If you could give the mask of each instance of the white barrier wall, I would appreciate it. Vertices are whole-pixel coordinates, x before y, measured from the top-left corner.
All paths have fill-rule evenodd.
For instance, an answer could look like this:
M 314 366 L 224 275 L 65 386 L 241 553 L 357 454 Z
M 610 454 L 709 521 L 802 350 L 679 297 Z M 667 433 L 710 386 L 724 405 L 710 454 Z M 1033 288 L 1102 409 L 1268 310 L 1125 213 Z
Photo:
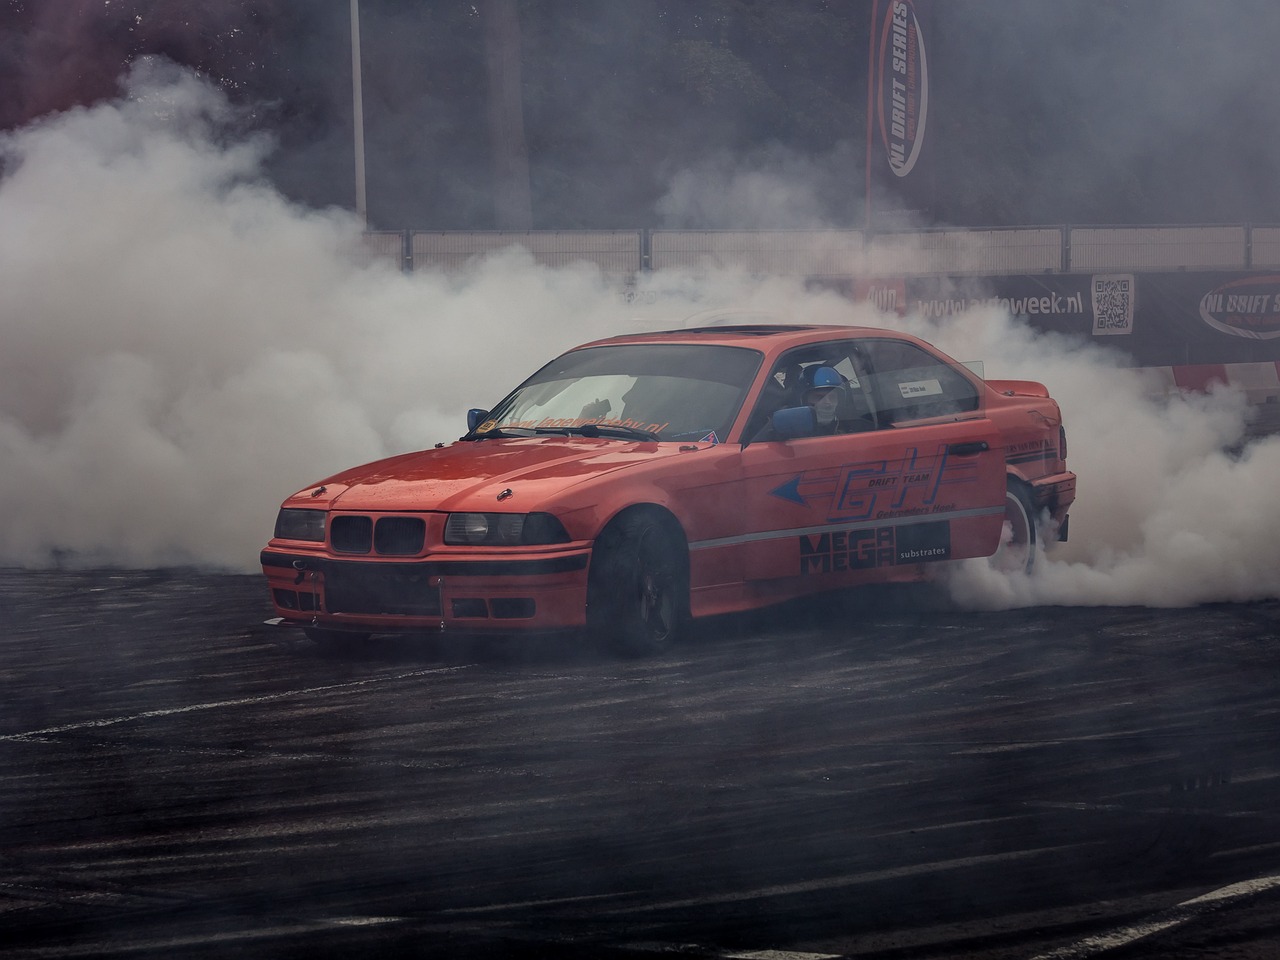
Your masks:
M 1250 266 L 1254 269 L 1266 269 L 1273 270 L 1280 269 L 1280 227 L 1254 227 L 1251 232 L 1251 247 Z
M 869 248 L 869 271 L 872 276 L 1030 274 L 1061 271 L 1063 229 L 1058 227 L 997 230 L 948 230 L 908 232 L 876 235 Z
M 1237 270 L 1246 268 L 1246 227 L 1242 225 L 1192 227 L 1072 228 L 1070 232 L 1070 272 L 1083 273 L 1118 270 Z
M 849 277 L 865 272 L 863 234 L 857 231 L 656 231 L 651 234 L 651 270 L 676 268 L 691 269 L 738 268 L 754 274 L 813 277 Z
M 413 269 L 458 269 L 474 259 L 514 245 L 527 249 L 536 262 L 554 268 L 581 261 L 595 264 L 606 276 L 626 283 L 642 270 L 737 268 L 752 274 L 828 279 L 941 275 L 1027 275 L 1043 273 L 1088 273 L 1122 271 L 1280 269 L 1280 227 L 1218 226 L 1176 227 L 1044 227 L 881 233 L 868 239 L 858 230 L 731 231 L 652 231 L 646 239 L 645 231 L 414 232 L 409 235 L 409 258 Z M 374 254 L 401 261 L 403 233 L 366 234 Z
M 400 232 L 386 232 L 372 231 L 363 233 L 363 244 L 370 257 L 376 261 L 382 261 L 399 271 L 405 268 L 404 234 Z

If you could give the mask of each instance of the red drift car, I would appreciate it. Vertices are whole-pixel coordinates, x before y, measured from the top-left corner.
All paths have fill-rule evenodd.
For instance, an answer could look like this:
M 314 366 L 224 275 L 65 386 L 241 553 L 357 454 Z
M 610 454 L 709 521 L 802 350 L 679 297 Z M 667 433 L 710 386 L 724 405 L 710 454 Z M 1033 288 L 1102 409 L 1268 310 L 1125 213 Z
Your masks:
M 985 380 L 916 337 L 873 328 L 756 325 L 711 327 L 612 338 L 587 344 L 554 359 L 490 409 L 469 412 L 469 432 L 456 442 L 346 470 L 286 499 L 261 562 L 281 624 L 299 627 L 320 643 L 353 643 L 373 633 L 447 631 L 517 632 L 584 628 L 626 654 L 653 652 L 675 639 L 690 618 L 739 611 L 858 584 L 925 579 L 951 561 L 984 556 L 1008 570 L 1031 569 L 1038 538 L 1064 540 L 1077 478 L 1065 466 L 1066 442 L 1059 407 L 1038 382 Z

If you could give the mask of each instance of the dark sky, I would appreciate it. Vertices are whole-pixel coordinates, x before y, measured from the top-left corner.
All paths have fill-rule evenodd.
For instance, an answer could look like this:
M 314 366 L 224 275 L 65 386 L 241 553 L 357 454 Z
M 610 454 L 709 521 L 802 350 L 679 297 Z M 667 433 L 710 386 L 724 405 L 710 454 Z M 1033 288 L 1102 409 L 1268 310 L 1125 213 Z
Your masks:
M 1273 60 L 1280 43 L 1280 3 L 1264 0 L 936 0 L 927 37 L 933 82 L 928 145 L 937 159 L 928 203 L 920 205 L 929 224 L 1280 222 L 1280 126 L 1271 119 L 1280 84 Z M 524 108 L 537 229 L 662 227 L 748 228 L 861 225 L 869 0 L 524 0 L 518 4 L 523 32 Z M 120 74 L 139 56 L 162 55 L 201 72 L 245 107 L 244 128 L 270 130 L 278 141 L 268 172 L 287 195 L 313 206 L 353 205 L 349 0 L 0 0 L 0 125 L 12 129 L 41 116 L 116 95 Z M 389 229 L 481 229 L 493 226 L 481 15 L 477 5 L 451 0 L 361 0 L 370 224 Z

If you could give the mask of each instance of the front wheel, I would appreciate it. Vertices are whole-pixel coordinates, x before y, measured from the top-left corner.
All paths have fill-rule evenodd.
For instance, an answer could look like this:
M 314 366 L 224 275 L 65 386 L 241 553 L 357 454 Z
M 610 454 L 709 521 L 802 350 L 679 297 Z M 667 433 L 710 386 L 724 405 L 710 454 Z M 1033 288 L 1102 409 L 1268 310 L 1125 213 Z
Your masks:
M 638 657 L 658 653 L 676 643 L 688 614 L 688 580 L 685 548 L 678 535 L 657 518 L 640 514 L 622 518 L 602 533 L 593 555 L 588 594 L 588 623 L 594 635 L 623 656 Z
M 1034 567 L 1037 542 L 1037 534 L 1034 509 L 1029 491 L 1023 482 L 1010 478 L 1007 483 L 1004 519 L 1000 542 L 990 561 L 993 569 L 1008 575 L 1019 571 L 1029 575 Z

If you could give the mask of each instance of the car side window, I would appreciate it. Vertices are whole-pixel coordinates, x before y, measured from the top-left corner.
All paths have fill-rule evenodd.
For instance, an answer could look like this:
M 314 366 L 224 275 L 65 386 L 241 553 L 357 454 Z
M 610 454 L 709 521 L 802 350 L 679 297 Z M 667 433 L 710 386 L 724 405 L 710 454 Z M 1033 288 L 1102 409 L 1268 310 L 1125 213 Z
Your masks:
M 788 406 L 791 392 L 788 386 L 785 368 L 780 364 L 769 375 L 744 429 L 743 436 L 747 441 L 777 439 L 771 434 L 770 421 L 773 413 Z
M 847 433 L 875 429 L 875 418 L 864 367 L 859 347 L 855 341 L 833 341 L 806 345 L 789 351 L 773 365 L 743 435 L 750 440 L 780 439 L 771 430 L 770 419 L 775 411 L 787 408 L 803 406 L 816 370 L 826 367 L 840 375 L 842 383 L 834 428 L 819 433 Z
M 972 412 L 980 407 L 980 396 L 977 388 L 958 368 L 911 343 L 897 340 L 867 340 L 862 345 L 868 358 L 874 392 L 881 410 L 881 427 L 909 421 Z

